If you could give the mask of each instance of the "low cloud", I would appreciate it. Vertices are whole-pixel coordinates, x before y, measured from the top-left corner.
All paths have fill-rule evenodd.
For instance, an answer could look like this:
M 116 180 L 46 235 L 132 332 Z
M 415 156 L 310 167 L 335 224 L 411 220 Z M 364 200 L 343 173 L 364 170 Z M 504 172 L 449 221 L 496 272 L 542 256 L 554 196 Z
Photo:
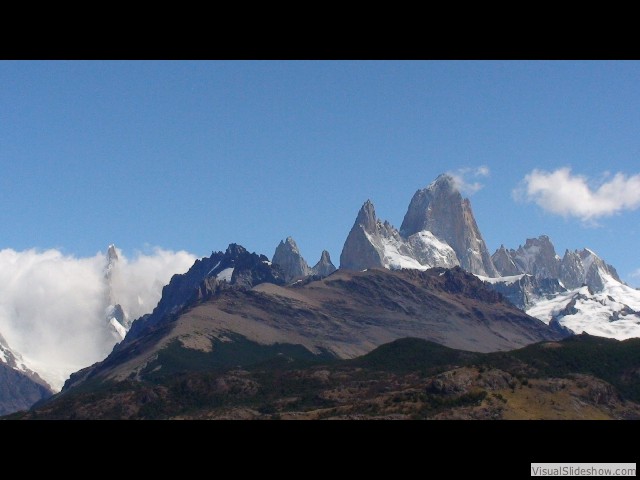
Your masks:
M 0 332 L 11 348 L 23 355 L 28 366 L 37 372 L 55 388 L 60 388 L 64 380 L 69 374 L 104 358 L 112 349 L 116 341 L 106 325 L 105 308 L 108 301 L 108 288 L 105 278 L 106 254 L 102 252 L 87 258 L 68 257 L 57 250 L 38 251 L 34 250 L 19 251 L 5 249 L 0 251 Z M 119 251 L 120 260 L 112 278 L 113 297 L 133 319 L 152 311 L 160 298 L 162 288 L 175 273 L 183 273 L 194 263 L 196 256 L 184 251 L 175 252 L 156 248 L 149 254 L 138 253 L 130 260 Z
M 469 195 L 473 195 L 485 186 L 479 182 L 473 180 L 475 179 L 489 176 L 490 172 L 487 166 L 482 165 L 474 168 L 468 167 L 461 168 L 454 171 L 447 172 L 454 180 L 456 186 L 460 192 Z
M 565 217 L 574 217 L 586 222 L 593 222 L 599 218 L 614 215 L 626 210 L 634 210 L 640 207 L 640 174 L 628 176 L 620 172 L 612 175 L 608 172 L 603 173 L 600 178 L 591 180 L 582 175 L 572 174 L 571 169 L 566 167 L 550 172 L 537 169 L 526 175 L 520 186 L 513 191 L 513 197 L 518 200 L 533 202 L 548 212 Z

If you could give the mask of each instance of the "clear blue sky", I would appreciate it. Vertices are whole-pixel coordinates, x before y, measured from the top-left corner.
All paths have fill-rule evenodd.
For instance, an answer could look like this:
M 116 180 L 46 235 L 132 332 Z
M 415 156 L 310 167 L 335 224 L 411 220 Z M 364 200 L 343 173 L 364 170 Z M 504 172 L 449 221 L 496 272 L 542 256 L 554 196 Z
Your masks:
M 573 174 L 587 176 L 593 189 L 619 171 L 630 177 L 640 172 L 640 62 L 313 62 L 110 62 L 4 62 L 0 63 L 0 248 L 56 248 L 78 256 L 92 255 L 113 241 L 127 253 L 152 245 L 187 250 L 201 257 L 235 242 L 271 257 L 279 240 L 293 235 L 308 263 L 315 264 L 323 248 L 329 250 L 336 266 L 344 240 L 363 201 L 371 198 L 380 217 L 399 227 L 413 193 L 443 172 L 485 165 L 491 175 L 475 179 L 485 186 L 470 197 L 478 224 L 492 253 L 500 245 L 516 247 L 528 237 L 549 234 L 561 256 L 566 248 L 590 247 L 617 268 L 625 281 L 640 284 L 631 274 L 640 268 L 640 212 L 635 204 L 592 222 L 573 216 L 561 217 L 532 202 L 514 200 L 512 192 L 533 169 L 551 171 L 570 166 Z

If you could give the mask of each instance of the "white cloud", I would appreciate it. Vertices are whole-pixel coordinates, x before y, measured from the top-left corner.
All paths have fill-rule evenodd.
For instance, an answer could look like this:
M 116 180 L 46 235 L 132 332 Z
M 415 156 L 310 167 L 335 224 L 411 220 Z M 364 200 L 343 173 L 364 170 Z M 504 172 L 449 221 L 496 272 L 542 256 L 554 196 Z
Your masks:
M 471 196 L 484 187 L 484 185 L 477 181 L 473 181 L 470 179 L 489 176 L 490 172 L 488 167 L 484 165 L 474 168 L 468 167 L 460 168 L 454 171 L 448 172 L 448 173 L 454 180 L 456 186 L 460 192 Z
M 640 268 L 638 269 L 637 269 L 633 272 L 630 275 L 631 278 L 635 278 L 640 279 Z
M 605 172 L 599 180 L 591 181 L 585 176 L 572 174 L 570 168 L 565 167 L 549 172 L 535 169 L 525 177 L 521 186 L 513 191 L 514 198 L 534 202 L 548 212 L 566 217 L 576 217 L 586 222 L 592 222 L 597 218 L 614 215 L 624 210 L 633 210 L 640 207 L 640 174 L 629 176 L 622 173 L 617 173 L 612 176 L 609 172 Z
M 55 388 L 60 388 L 64 380 L 69 374 L 104 358 L 114 346 L 115 340 L 106 325 L 104 313 L 109 298 L 105 278 L 106 256 L 103 252 L 87 258 L 67 257 L 57 250 L 39 251 L 35 250 L 17 251 L 5 249 L 0 251 L 0 334 L 4 336 L 9 346 L 23 355 L 28 366 L 37 372 Z M 114 298 L 133 319 L 152 310 L 160 299 L 162 286 L 168 282 L 173 274 L 185 272 L 195 261 L 196 256 L 183 251 L 175 252 L 157 248 L 150 254 L 138 254 L 132 259 L 128 259 L 119 252 L 120 260 L 112 277 Z

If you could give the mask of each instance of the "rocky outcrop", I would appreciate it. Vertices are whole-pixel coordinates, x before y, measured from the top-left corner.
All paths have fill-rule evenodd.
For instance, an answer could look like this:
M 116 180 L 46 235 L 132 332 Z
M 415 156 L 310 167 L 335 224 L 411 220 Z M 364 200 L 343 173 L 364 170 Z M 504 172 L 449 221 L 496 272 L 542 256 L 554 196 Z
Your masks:
M 523 273 L 527 273 L 538 278 L 559 278 L 559 271 L 560 259 L 557 255 L 554 247 L 549 237 L 544 234 L 537 238 L 527 239 L 524 246 L 520 246 L 515 252 L 511 252 L 514 260 Z
M 560 263 L 559 274 L 563 279 L 563 283 L 567 288 L 572 289 L 580 287 L 583 284 L 585 277 L 584 267 L 580 257 L 576 251 L 570 251 L 567 249 Z
M 171 316 L 199 297 L 206 297 L 213 292 L 218 291 L 221 284 L 247 289 L 264 282 L 280 285 L 285 283 L 284 275 L 279 266 L 270 262 L 266 256 L 248 252 L 245 248 L 232 242 L 224 252 L 213 252 L 211 256 L 196 260 L 194 264 L 186 273 L 173 276 L 169 284 L 163 288 L 161 300 L 151 314 L 146 315 L 133 322 L 130 330 L 123 344 L 134 341 L 141 335 L 157 327 L 162 321 L 169 320 Z
M 293 238 L 289 236 L 283 241 L 279 243 L 272 258 L 272 262 L 280 267 L 285 277 L 285 281 L 290 282 L 307 276 L 312 273 L 307 263 L 301 255 L 297 245 Z
M 619 282 L 621 281 L 616 271 L 612 266 L 607 264 L 591 250 L 585 249 L 572 251 L 566 250 L 563 258 L 558 257 L 549 236 L 543 235 L 537 238 L 527 239 L 524 246 L 520 245 L 517 250 L 508 250 L 503 246 L 495 252 L 492 258 L 497 269 L 501 276 L 511 276 L 521 274 L 528 274 L 540 279 L 552 279 L 559 280 L 566 289 L 574 289 L 586 285 L 594 291 L 602 291 L 605 281 L 604 277 L 609 276 Z
M 381 228 L 382 226 L 377 219 L 373 203 L 368 199 L 363 205 L 359 211 L 355 222 L 346 239 L 340 258 L 340 268 L 350 270 L 361 270 L 369 268 L 384 268 L 383 257 L 380 250 L 371 240 L 372 237 L 390 236 L 391 232 L 386 229 Z
M 517 266 L 513 259 L 512 254 L 502 245 L 492 256 L 492 261 L 496 269 L 501 276 L 511 276 L 518 275 L 523 273 L 521 269 Z
M 405 238 L 422 231 L 429 231 L 437 238 L 446 243 L 454 250 L 462 268 L 472 273 L 483 276 L 494 277 L 498 275 L 477 225 L 468 199 L 463 199 L 455 184 L 454 180 L 450 175 L 442 174 L 425 189 L 419 190 L 414 194 L 399 231 Z
M 566 250 L 563 258 L 558 257 L 549 238 L 542 236 L 536 239 L 530 239 L 516 250 L 507 250 L 502 247 L 494 254 L 495 264 L 503 274 L 512 273 L 514 264 L 521 273 L 487 280 L 495 290 L 501 293 L 515 305 L 557 329 L 579 333 L 585 332 L 594 335 L 616 338 L 620 340 L 640 336 L 640 327 L 638 321 L 640 309 L 640 297 L 635 290 L 621 282 L 615 269 L 606 263 L 593 251 L 586 249 L 572 251 Z
M 321 257 L 317 264 L 310 270 L 312 274 L 324 277 L 329 275 L 335 271 L 336 271 L 336 268 L 331 261 L 329 251 L 323 250 Z
M 541 299 L 550 298 L 561 292 L 567 291 L 560 283 L 558 279 L 544 278 L 538 278 L 532 275 L 524 274 L 514 276 L 507 277 L 500 281 L 496 280 L 489 283 L 491 288 L 500 293 L 516 306 L 522 310 L 526 310 Z
M 605 276 L 609 276 L 619 282 L 621 281 L 615 269 L 611 266 L 607 264 L 594 252 L 586 248 L 582 250 L 573 252 L 573 256 L 579 258 L 579 264 L 575 271 L 578 275 L 570 275 L 568 271 L 565 276 L 561 276 L 561 281 L 569 283 L 579 285 L 585 284 L 590 287 L 593 291 L 602 291 L 605 283 Z

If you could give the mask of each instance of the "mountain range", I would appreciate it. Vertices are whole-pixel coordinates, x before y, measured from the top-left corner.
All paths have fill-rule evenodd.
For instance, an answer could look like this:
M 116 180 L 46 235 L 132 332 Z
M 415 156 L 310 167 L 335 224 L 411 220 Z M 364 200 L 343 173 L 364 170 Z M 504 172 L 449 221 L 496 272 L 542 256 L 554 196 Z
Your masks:
M 300 361 L 356 358 L 397 339 L 413 337 L 469 352 L 507 351 L 584 332 L 621 339 L 640 336 L 640 292 L 622 283 L 615 269 L 587 248 L 566 252 L 561 259 L 547 236 L 528 240 L 516 249 L 501 247 L 491 256 L 472 213 L 471 203 L 461 195 L 452 176 L 444 174 L 413 196 L 399 230 L 387 221 L 378 220 L 373 203 L 368 199 L 359 211 L 342 249 L 338 270 L 325 250 L 313 268 L 304 260 L 292 236 L 280 242 L 271 259 L 236 244 L 196 261 L 187 273 L 173 276 L 154 310 L 132 322 L 109 286 L 119 260 L 114 245 L 108 247 L 104 277 L 107 293 L 104 326 L 112 332 L 115 348 L 105 360 L 73 374 L 53 401 L 59 401 L 73 391 L 127 381 L 152 381 L 190 371 L 248 366 L 280 356 Z M 0 360 L 11 367 L 3 355 Z

